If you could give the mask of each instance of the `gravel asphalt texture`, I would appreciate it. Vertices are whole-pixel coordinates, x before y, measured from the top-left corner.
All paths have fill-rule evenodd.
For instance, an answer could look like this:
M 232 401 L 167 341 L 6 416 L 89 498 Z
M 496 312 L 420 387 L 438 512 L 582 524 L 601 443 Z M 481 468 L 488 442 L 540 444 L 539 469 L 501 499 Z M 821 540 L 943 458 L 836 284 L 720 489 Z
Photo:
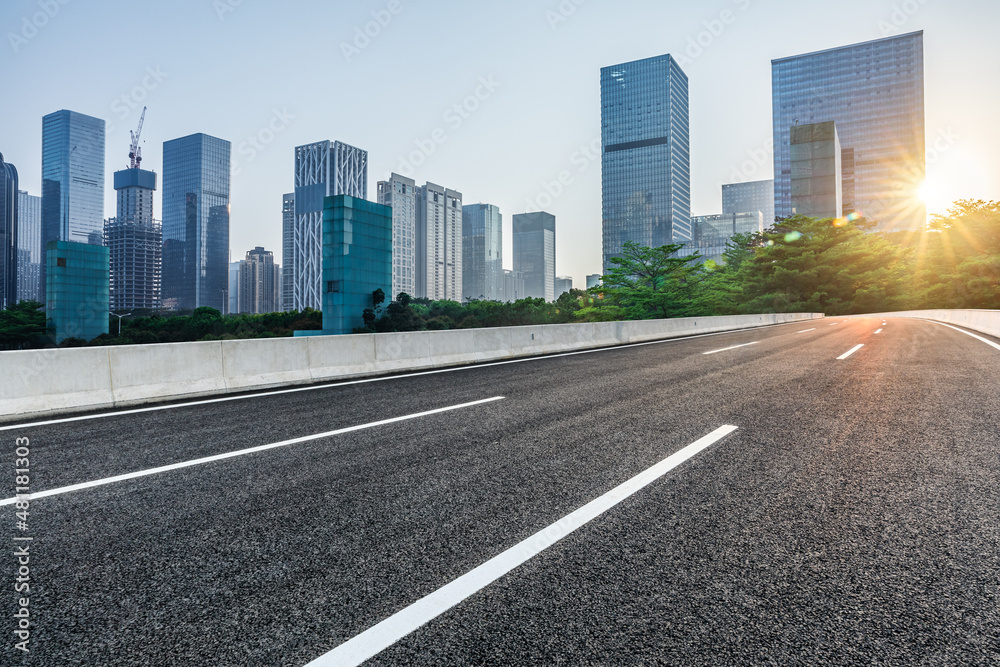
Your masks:
M 502 400 L 31 502 L 32 650 L 26 657 L 12 648 L 14 594 L 5 596 L 1 665 L 304 665 L 726 423 L 740 429 L 378 655 L 370 664 L 998 665 L 1000 653 L 1000 352 L 953 329 L 923 321 L 882 319 L 832 318 L 783 326 L 217 403 L 0 432 L 9 459 L 17 436 L 32 439 L 32 489 L 37 491 L 497 396 Z M 0 515 L 13 538 L 14 507 L 4 506 Z M 12 474 L 3 476 L 3 498 L 14 495 Z M 757 344 L 711 355 L 702 353 L 750 341 Z M 844 361 L 835 359 L 860 342 L 866 346 Z M 0 569 L 12 581 L 13 558 Z

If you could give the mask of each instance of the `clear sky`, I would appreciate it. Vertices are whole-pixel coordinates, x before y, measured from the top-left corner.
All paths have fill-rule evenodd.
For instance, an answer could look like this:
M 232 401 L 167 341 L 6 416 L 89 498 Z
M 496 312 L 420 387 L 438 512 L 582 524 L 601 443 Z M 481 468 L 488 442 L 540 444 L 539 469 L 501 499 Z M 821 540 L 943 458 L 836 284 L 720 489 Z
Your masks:
M 21 188 L 40 195 L 41 116 L 64 107 L 108 121 L 105 216 L 116 213 L 111 171 L 126 167 L 129 139 L 144 104 L 149 106 L 142 134 L 143 167 L 161 172 L 162 141 L 201 131 L 232 141 L 235 166 L 231 192 L 231 248 L 234 261 L 259 244 L 281 256 L 281 196 L 293 189 L 294 146 L 326 139 L 345 141 L 369 151 L 369 199 L 375 199 L 376 183 L 393 171 L 462 191 L 465 201 L 498 204 L 504 217 L 504 266 L 511 268 L 511 216 L 534 206 L 557 215 L 557 273 L 573 276 L 577 288 L 601 268 L 601 196 L 599 71 L 602 66 L 668 53 L 681 58 L 690 80 L 693 214 L 721 213 L 721 187 L 742 170 L 749 180 L 772 178 L 770 60 L 916 30 L 925 30 L 926 124 L 929 160 L 926 190 L 931 213 L 944 212 L 951 201 L 962 198 L 1000 199 L 1000 47 L 996 38 L 1000 4 L 995 0 L 754 0 L 509 0 L 491 3 L 419 0 L 168 0 L 3 0 L 0 5 L 0 152 L 20 170 Z M 374 37 L 357 37 L 367 28 Z

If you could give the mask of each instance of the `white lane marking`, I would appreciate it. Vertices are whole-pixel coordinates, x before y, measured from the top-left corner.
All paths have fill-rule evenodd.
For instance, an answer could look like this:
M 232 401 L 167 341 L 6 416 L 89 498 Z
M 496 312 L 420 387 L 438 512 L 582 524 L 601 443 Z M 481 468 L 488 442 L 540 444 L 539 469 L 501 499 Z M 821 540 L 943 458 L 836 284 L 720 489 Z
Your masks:
M 306 667 L 356 666 L 376 655 L 399 640 L 476 593 L 653 482 L 682 463 L 736 430 L 737 426 L 725 425 L 694 442 L 592 501 L 465 574 L 408 606 L 325 654 L 308 663 Z
M 879 334 L 884 330 L 880 328 L 873 333 L 878 334 Z
M 449 368 L 339 382 L 223 397 L 109 412 L 18 424 L 0 425 L 0 431 L 27 428 L 164 410 L 265 397 L 293 393 L 326 389 L 361 384 L 401 379 L 518 363 L 601 352 L 633 347 L 680 342 L 705 337 L 739 333 L 770 327 L 788 326 L 799 322 L 765 325 L 736 330 L 693 335 L 685 337 L 626 344 L 578 351 L 467 365 Z
M 189 467 L 287 446 L 394 423 L 442 413 L 502 400 L 503 396 L 489 398 L 461 404 L 339 429 L 309 436 L 305 436 L 273 443 L 201 458 L 149 469 L 71 485 L 0 500 L 0 506 L 13 504 L 19 499 L 35 500 L 44 497 L 62 494 Z
M 830 326 L 834 326 L 840 323 L 831 323 Z
M 932 320 L 925 320 L 927 321 L 942 325 L 968 335 L 997 349 L 1000 350 L 1000 345 L 994 342 L 977 335 L 970 332 L 954 326 Z
M 816 328 L 813 328 L 805 330 L 797 332 L 795 333 L 799 334 L 804 333 L 816 330 Z
M 845 360 L 863 347 L 864 347 L 864 344 L 858 344 L 847 352 L 836 359 L 839 360 Z
M 703 355 L 709 355 L 740 348 L 752 345 L 759 344 L 755 341 L 750 343 L 742 344 L 729 347 L 706 352 L 703 353 Z

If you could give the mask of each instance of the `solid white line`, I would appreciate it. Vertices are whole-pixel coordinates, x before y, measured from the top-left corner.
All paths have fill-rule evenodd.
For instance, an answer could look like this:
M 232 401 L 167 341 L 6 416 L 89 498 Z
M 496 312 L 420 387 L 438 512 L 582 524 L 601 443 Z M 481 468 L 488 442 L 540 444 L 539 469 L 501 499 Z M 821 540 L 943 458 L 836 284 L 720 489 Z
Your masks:
M 401 379 L 503 365 L 602 352 L 625 348 L 679 342 L 705 337 L 741 333 L 762 328 L 786 326 L 800 322 L 789 322 L 781 324 L 763 325 L 728 331 L 700 334 L 684 337 L 634 343 L 570 352 L 475 364 L 471 364 L 449 368 L 331 383 L 245 394 L 124 410 L 18 424 L 0 425 L 0 431 L 27 428 L 165 410 L 272 396 L 293 393 L 326 389 L 361 384 Z
M 954 326 L 932 320 L 926 320 L 955 330 L 970 336 L 995 348 L 1000 350 L 1000 345 L 994 342 L 977 335 L 970 332 Z
M 402 638 L 458 604 L 540 553 L 552 545 L 658 479 L 677 466 L 736 430 L 736 426 L 727 425 L 721 427 L 656 464 L 622 484 L 437 590 L 415 602 L 327 653 L 308 663 L 308 667 L 356 666 L 376 655 Z
M 816 328 L 813 328 L 805 330 L 797 332 L 795 333 L 799 334 L 804 333 L 816 330 Z
M 705 352 L 704 351 L 703 355 L 709 355 L 740 348 L 756 344 L 759 342 L 752 342 L 750 343 L 742 344 L 716 350 Z
M 45 497 L 67 493 L 189 467 L 273 449 L 394 423 L 479 405 L 505 399 L 501 396 L 490 398 L 422 412 L 339 429 L 323 433 L 286 440 L 268 444 L 149 469 L 67 486 L 45 491 L 21 495 L 20 499 L 34 500 Z M 0 500 L 0 506 L 14 504 L 19 497 Z
M 837 358 L 837 360 L 845 360 L 863 347 L 864 347 L 864 344 L 859 344 L 854 347 L 844 354 Z
M 879 334 L 884 330 L 880 328 L 873 333 L 878 334 Z

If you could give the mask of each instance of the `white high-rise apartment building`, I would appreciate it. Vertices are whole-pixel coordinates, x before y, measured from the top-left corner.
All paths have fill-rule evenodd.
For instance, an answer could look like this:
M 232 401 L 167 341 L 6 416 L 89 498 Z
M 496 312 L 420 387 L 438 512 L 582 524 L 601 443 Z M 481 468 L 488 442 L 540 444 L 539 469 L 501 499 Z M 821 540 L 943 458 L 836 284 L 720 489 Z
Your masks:
M 286 265 L 292 272 L 292 299 L 291 310 L 301 310 L 307 307 L 322 309 L 322 229 L 323 201 L 326 196 L 346 195 L 367 200 L 367 177 L 368 155 L 366 151 L 338 141 L 323 141 L 295 148 L 295 183 L 294 200 L 295 214 L 292 242 L 291 268 Z
M 463 216 L 462 207 L 462 193 L 428 182 L 427 184 L 416 189 L 416 286 L 416 296 L 437 300 L 447 299 L 461 302 L 463 298 L 462 237 Z
M 417 296 L 416 287 L 416 249 L 417 245 L 416 226 L 416 188 L 414 180 L 392 172 L 389 181 L 379 181 L 377 185 L 377 203 L 392 207 L 392 300 L 402 292 L 412 296 Z

